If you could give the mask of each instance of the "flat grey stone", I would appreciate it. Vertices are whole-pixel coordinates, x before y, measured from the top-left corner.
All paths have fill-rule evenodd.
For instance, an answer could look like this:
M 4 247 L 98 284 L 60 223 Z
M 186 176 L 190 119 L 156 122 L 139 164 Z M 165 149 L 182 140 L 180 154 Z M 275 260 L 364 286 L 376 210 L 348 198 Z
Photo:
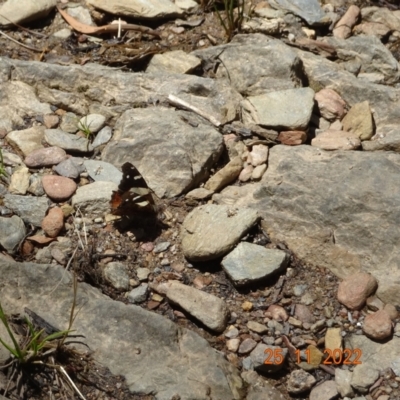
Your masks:
M 85 160 L 84 165 L 90 177 L 95 181 L 106 181 L 113 182 L 118 185 L 121 181 L 122 177 L 122 172 L 113 165 L 107 162 L 95 160 Z
M 15 131 L 8 132 L 7 139 L 8 143 L 21 152 L 26 156 L 27 156 L 33 151 L 43 148 L 42 142 L 44 135 L 45 127 L 36 126 L 31 128 Z
M 46 17 L 54 8 L 56 4 L 56 0 L 37 0 L 33 2 L 29 0 L 22 0 L 16 1 L 8 0 L 1 5 L 0 12 L 0 24 L 6 26 L 12 26 L 11 21 L 15 23 L 22 23 L 39 19 Z
M 7 252 L 11 253 L 15 250 L 18 245 L 24 238 L 26 234 L 25 226 L 23 220 L 15 215 L 10 218 L 6 218 L 0 217 L 0 244 Z
M 330 380 L 322 383 L 312 389 L 310 395 L 309 399 L 312 400 L 332 400 L 337 399 L 338 395 L 338 393 L 335 382 L 336 381 Z
M 78 152 L 85 153 L 89 152 L 93 150 L 91 143 L 88 143 L 88 140 L 75 134 L 70 134 L 63 131 L 59 129 L 46 129 L 44 134 L 46 142 L 52 146 L 57 146 L 67 151 L 73 151 Z
M 357 365 L 353 372 L 351 379 L 351 386 L 358 391 L 362 393 L 367 393 L 370 386 L 371 386 L 378 380 L 379 376 L 379 369 L 374 366 L 370 363 L 362 363 L 364 364 Z
M 117 14 L 125 17 L 147 19 L 174 17 L 183 15 L 184 11 L 177 6 L 172 2 L 164 0 L 152 0 L 145 3 L 135 0 L 88 0 L 88 4 L 89 4 L 103 11 L 105 11 L 111 14 Z
M 84 335 L 83 341 L 88 345 L 96 360 L 110 369 L 113 374 L 124 376 L 131 392 L 137 394 L 152 393 L 157 400 L 169 400 L 174 396 L 179 396 L 181 400 L 197 399 L 208 400 L 210 391 L 214 400 L 243 399 L 242 381 L 236 368 L 228 362 L 201 337 L 192 331 L 179 327 L 168 319 L 140 307 L 111 300 L 96 289 L 84 283 L 78 283 L 78 292 L 77 307 L 80 311 L 72 326 L 76 333 Z M 2 281 L 0 296 L 6 313 L 21 313 L 26 305 L 40 316 L 53 325 L 62 329 L 68 326 L 69 313 L 72 302 L 72 277 L 63 267 L 52 265 L 40 265 L 32 263 L 16 263 L 0 255 L 0 274 Z M 113 341 L 110 347 L 106 337 Z
M 111 127 L 107 126 L 106 126 L 100 130 L 96 135 L 92 143 L 93 148 L 95 148 L 104 144 L 108 143 L 112 136 L 112 131 Z
M 361 269 L 372 274 L 379 282 L 377 294 L 382 301 L 400 306 L 400 272 L 395 266 L 400 260 L 400 249 L 392 244 L 400 239 L 400 211 L 392 205 L 400 203 L 400 187 L 397 182 L 400 165 L 400 154 L 386 152 L 348 152 L 342 151 L 328 152 L 309 146 L 299 146 L 293 147 L 278 145 L 270 149 L 268 168 L 260 183 L 224 189 L 221 194 L 215 194 L 212 199 L 221 204 L 229 204 L 235 207 L 249 207 L 257 211 L 264 220 L 262 224 L 267 233 L 275 240 L 284 242 L 302 259 L 311 264 L 327 267 L 340 277 L 345 277 Z M 370 252 L 373 241 L 374 251 Z
M 305 130 L 309 123 L 314 105 L 314 91 L 309 88 L 289 89 L 281 91 L 270 92 L 266 94 L 257 96 L 250 96 L 241 103 L 243 108 L 242 112 L 244 122 L 248 124 L 255 123 L 272 129 L 289 130 Z
M 58 175 L 74 179 L 78 178 L 81 173 L 85 171 L 84 165 L 84 160 L 81 158 L 74 157 L 70 157 L 65 160 L 61 162 L 53 168 L 53 169 Z
M 209 47 L 205 49 L 197 50 L 191 53 L 201 58 L 206 62 L 214 57 L 218 57 L 222 61 L 216 72 L 217 79 L 229 79 L 230 84 L 245 96 L 254 96 L 264 94 L 270 92 L 301 87 L 303 74 L 301 66 L 301 62 L 295 51 L 280 41 L 271 37 L 258 33 L 250 35 L 236 35 L 230 43 L 222 45 Z M 268 58 L 268 62 L 264 61 Z
M 138 304 L 142 303 L 147 300 L 148 290 L 148 284 L 144 283 L 141 284 L 141 285 L 133 289 L 128 293 L 127 297 L 130 303 Z
M 226 206 L 220 206 L 212 204 L 208 204 L 196 208 L 190 213 L 186 217 L 182 225 L 181 238 L 182 236 L 182 249 L 186 258 L 192 261 L 205 261 L 215 259 L 224 255 L 233 249 L 243 235 L 257 222 L 258 218 L 257 212 L 246 208 L 241 208 L 237 209 Z
M 201 60 L 193 55 L 188 54 L 181 50 L 174 50 L 176 51 L 171 51 L 161 54 L 155 54 L 150 61 L 146 69 L 146 72 L 150 72 L 165 71 L 172 73 L 180 73 L 185 74 L 189 73 L 194 69 L 201 65 Z
M 349 396 L 353 396 L 354 394 L 353 390 L 350 383 L 351 382 L 352 372 L 348 370 L 345 370 L 340 368 L 336 368 L 335 371 L 335 381 L 339 394 L 343 397 Z
M 72 206 L 76 207 L 80 207 L 81 211 L 89 214 L 90 215 L 103 214 L 110 211 L 110 201 L 112 194 L 112 192 L 118 190 L 118 185 L 112 182 L 100 181 L 86 185 L 82 186 L 77 189 L 75 194 L 72 198 Z
M 129 290 L 129 282 L 130 278 L 127 271 L 125 264 L 118 262 L 110 262 L 104 267 L 103 274 L 105 279 L 115 288 L 121 290 Z
M 9 194 L 4 195 L 4 205 L 14 212 L 17 215 L 27 224 L 31 224 L 37 227 L 40 227 L 43 219 L 45 217 L 47 210 L 49 206 L 49 202 L 47 198 L 41 197 L 15 195 Z
M 271 0 L 270 4 L 273 8 L 287 10 L 294 14 L 299 16 L 303 19 L 310 25 L 318 24 L 325 15 L 321 8 L 320 3 L 316 0 Z
M 104 125 L 106 120 L 105 116 L 104 116 L 100 114 L 90 114 L 81 118 L 78 123 L 78 128 L 83 131 L 86 130 L 90 131 L 90 133 L 96 133 L 101 129 L 102 129 Z
M 266 278 L 271 275 L 283 270 L 287 266 L 289 259 L 288 254 L 283 251 L 276 249 L 267 249 L 264 247 L 246 242 L 241 242 L 237 247 L 224 258 L 221 264 L 223 268 L 235 285 L 240 285 L 249 283 L 257 280 Z
M 166 293 L 168 300 L 179 306 L 210 329 L 217 332 L 222 332 L 226 327 L 229 315 L 229 311 L 227 305 L 222 299 L 210 294 L 178 282 L 172 282 Z
M 360 77 L 366 74 L 377 74 L 378 79 L 375 83 L 393 84 L 398 82 L 400 77 L 398 62 L 391 53 L 376 36 L 370 35 L 360 35 L 350 37 L 347 39 L 341 39 L 333 37 L 325 37 L 323 41 L 335 47 L 338 55 L 338 58 L 346 62 L 353 60 L 361 61 L 361 68 L 358 76 Z
M 158 197 L 171 197 L 176 196 L 198 184 L 206 178 L 215 160 L 218 159 L 223 149 L 223 137 L 216 129 L 193 115 L 185 112 L 163 107 L 151 107 L 147 108 L 135 108 L 125 112 L 118 120 L 115 126 L 113 140 L 108 143 L 103 152 L 103 160 L 119 167 L 127 161 L 131 162 L 140 172 L 150 187 Z M 187 117 L 198 125 L 193 126 L 184 121 Z M 168 175 L 166 180 L 166 170 Z
M 283 367 L 285 363 L 285 359 L 288 353 L 287 348 L 283 348 L 276 346 L 270 346 L 263 343 L 258 343 L 254 350 L 250 354 L 250 358 L 253 366 L 255 370 L 264 373 L 271 373 L 279 371 Z M 266 365 L 265 361 L 269 361 L 270 363 Z

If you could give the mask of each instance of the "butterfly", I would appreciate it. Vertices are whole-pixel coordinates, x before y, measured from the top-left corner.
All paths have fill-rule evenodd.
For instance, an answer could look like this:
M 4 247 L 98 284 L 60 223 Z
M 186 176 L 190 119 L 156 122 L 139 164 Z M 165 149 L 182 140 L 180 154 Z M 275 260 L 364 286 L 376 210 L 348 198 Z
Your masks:
M 140 173 L 135 166 L 128 162 L 127 162 L 122 165 L 122 171 L 123 175 L 117 191 L 113 191 L 110 203 L 112 214 L 128 217 L 133 214 L 138 213 L 157 214 L 158 210 L 155 200 L 155 196 Z

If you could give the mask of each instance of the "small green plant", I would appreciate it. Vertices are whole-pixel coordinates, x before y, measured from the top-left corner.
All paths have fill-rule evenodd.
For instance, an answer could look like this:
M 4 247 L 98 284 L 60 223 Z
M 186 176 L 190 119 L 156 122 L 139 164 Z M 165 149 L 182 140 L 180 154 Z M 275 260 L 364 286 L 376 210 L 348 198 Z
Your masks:
M 214 8 L 216 12 L 218 18 L 226 34 L 228 42 L 232 39 L 234 34 L 241 31 L 242 25 L 244 20 L 246 16 L 245 11 L 245 0 L 223 0 L 224 12 L 225 16 L 223 17 L 222 13 L 217 7 L 214 0 Z M 236 2 L 237 8 L 234 8 Z
M 42 329 L 37 331 L 28 317 L 25 317 L 25 321 L 27 325 L 29 334 L 28 339 L 24 345 L 20 345 L 16 339 L 10 327 L 6 316 L 0 302 L 0 319 L 7 331 L 13 343 L 13 347 L 7 344 L 4 340 L 0 338 L 0 342 L 15 358 L 19 363 L 23 364 L 36 361 L 42 350 L 48 350 L 48 344 L 57 339 L 65 338 L 72 330 L 59 331 L 49 335 L 44 335 L 45 329 Z
M 7 177 L 8 177 L 8 174 L 5 168 L 2 152 L 2 150 L 0 147 L 0 179 L 2 176 Z
M 92 134 L 92 132 L 90 128 L 90 122 L 88 125 L 87 121 L 87 117 L 85 117 L 85 121 L 79 121 L 78 124 L 78 128 L 81 132 L 85 134 L 86 138 L 89 139 L 89 138 Z

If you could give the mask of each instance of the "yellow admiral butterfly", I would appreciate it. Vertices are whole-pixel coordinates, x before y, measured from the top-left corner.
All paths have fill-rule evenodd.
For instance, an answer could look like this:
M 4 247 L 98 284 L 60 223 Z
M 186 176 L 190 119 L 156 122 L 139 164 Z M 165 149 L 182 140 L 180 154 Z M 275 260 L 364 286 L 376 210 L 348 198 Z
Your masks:
M 123 175 L 117 191 L 113 191 L 110 203 L 112 214 L 116 215 L 125 216 L 140 212 L 155 214 L 158 212 L 158 208 L 155 202 L 155 198 L 152 191 L 148 186 L 145 180 L 135 166 L 128 162 L 122 165 L 122 169 Z

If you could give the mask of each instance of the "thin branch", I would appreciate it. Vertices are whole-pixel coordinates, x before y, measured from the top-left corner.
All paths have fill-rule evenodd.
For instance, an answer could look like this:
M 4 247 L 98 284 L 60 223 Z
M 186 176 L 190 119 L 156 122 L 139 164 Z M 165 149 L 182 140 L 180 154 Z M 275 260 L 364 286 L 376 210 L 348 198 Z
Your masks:
M 0 34 L 4 36 L 13 42 L 23 47 L 32 51 L 38 52 L 42 52 L 42 50 L 41 49 L 37 49 L 33 47 L 31 47 L 19 42 L 11 37 L 0 30 Z

